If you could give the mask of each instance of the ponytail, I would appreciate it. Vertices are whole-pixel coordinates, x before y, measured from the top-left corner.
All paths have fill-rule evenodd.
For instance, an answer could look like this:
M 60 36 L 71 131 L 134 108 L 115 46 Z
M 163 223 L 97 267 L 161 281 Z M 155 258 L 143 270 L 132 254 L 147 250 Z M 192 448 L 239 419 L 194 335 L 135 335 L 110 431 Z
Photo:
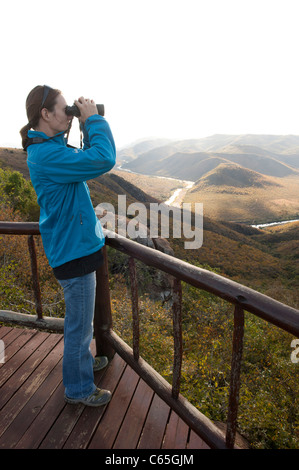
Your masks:
M 27 144 L 29 138 L 28 137 L 28 132 L 31 128 L 32 127 L 30 123 L 27 123 L 20 131 L 20 133 L 22 141 L 22 146 L 24 150 L 26 150 Z

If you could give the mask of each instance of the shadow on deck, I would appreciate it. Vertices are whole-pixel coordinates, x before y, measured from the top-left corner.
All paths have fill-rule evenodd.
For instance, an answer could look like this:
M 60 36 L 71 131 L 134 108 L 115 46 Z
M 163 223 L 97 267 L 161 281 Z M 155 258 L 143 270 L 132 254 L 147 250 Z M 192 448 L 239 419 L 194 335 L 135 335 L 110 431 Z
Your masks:
M 208 445 L 134 372 L 132 368 L 128 365 L 116 354 L 106 369 L 95 374 L 95 382 L 99 387 L 109 389 L 113 393 L 111 402 L 106 407 L 92 408 L 81 405 L 70 405 L 65 403 L 62 375 L 63 335 L 44 332 L 30 329 L 14 328 L 3 326 L 0 329 L 0 337 L 5 347 L 5 362 L 0 365 L 0 448 L 5 449 L 166 449 L 209 449 Z M 94 353 L 96 347 L 93 341 L 92 348 Z

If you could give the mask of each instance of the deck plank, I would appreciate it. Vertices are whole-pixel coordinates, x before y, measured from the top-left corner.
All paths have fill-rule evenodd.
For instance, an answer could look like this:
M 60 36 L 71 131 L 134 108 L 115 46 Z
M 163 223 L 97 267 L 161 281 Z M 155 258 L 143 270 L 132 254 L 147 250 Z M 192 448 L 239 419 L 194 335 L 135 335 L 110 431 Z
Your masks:
M 63 335 L 34 330 L 0 326 L 0 336 L 5 342 L 7 354 L 0 370 L 0 449 L 61 449 L 182 449 L 209 448 L 170 408 L 136 373 L 117 353 L 104 371 L 95 373 L 95 382 L 99 387 L 111 390 L 113 399 L 107 406 L 96 408 L 66 404 L 64 400 L 64 390 L 62 379 Z M 95 349 L 95 341 L 90 345 L 94 355 Z
M 191 430 L 188 445 L 188 449 L 210 449 L 210 447 L 205 443 L 201 437 L 196 434 L 193 430 Z
M 26 386 L 30 382 L 30 378 L 34 372 L 40 365 L 43 360 L 47 357 L 49 350 L 60 340 L 55 335 L 47 335 L 46 340 L 43 335 L 36 335 L 13 357 L 15 358 L 7 363 L 7 369 L 1 369 L 1 376 L 6 378 L 8 373 L 15 370 L 15 371 L 5 382 L 1 389 L 0 404 L 1 411 L 0 412 L 0 420 L 3 408 L 7 402 L 21 386 L 24 394 L 24 386 L 25 388 L 25 396 L 27 395 Z M 22 358 L 26 360 L 22 364 Z
M 36 330 L 28 330 L 12 329 L 16 332 L 9 333 L 2 338 L 2 340 L 4 343 L 5 351 L 5 355 L 4 362 L 0 364 L 0 367 L 4 369 L 2 371 L 1 369 L 0 385 L 6 380 L 4 377 L 4 370 L 8 369 L 8 363 L 19 350 L 37 333 Z M 17 364 L 10 365 L 10 366 L 14 372 Z
M 58 386 L 32 423 L 16 445 L 15 448 L 20 449 L 37 449 L 47 434 L 65 406 L 65 402 L 63 397 L 64 393 L 64 387 L 61 381 Z
M 14 381 L 14 376 L 12 376 L 13 384 L 17 383 L 18 388 L 16 393 L 13 394 L 13 391 L 10 386 L 5 396 L 12 395 L 0 411 L 0 421 L 1 425 L 0 434 L 1 436 L 7 428 L 16 417 L 42 383 L 46 378 L 57 362 L 57 355 L 62 356 L 62 347 L 61 334 L 60 339 L 52 335 L 36 351 L 43 352 L 42 357 L 35 357 L 33 363 L 30 364 L 32 367 L 34 363 L 34 368 L 24 371 L 22 366 L 22 374 L 18 376 L 18 380 Z M 51 346 L 51 350 L 46 353 L 46 346 Z M 39 356 L 39 354 L 34 354 L 34 356 Z M 21 382 L 24 377 L 24 382 Z M 12 381 L 10 380 L 5 385 Z
M 107 407 L 104 416 L 102 417 L 101 424 L 97 429 L 90 443 L 88 448 L 93 449 L 111 449 L 112 447 L 128 407 L 133 393 L 139 380 L 138 376 L 128 365 L 115 391 L 113 398 Z
M 32 335 L 25 333 L 20 336 L 10 345 L 12 350 L 9 358 L 5 362 L 4 366 L 1 370 L 0 381 L 0 387 L 13 376 L 11 383 L 12 389 L 17 390 L 18 376 L 20 385 L 25 379 L 22 375 L 22 373 L 27 373 L 27 366 L 29 371 L 33 366 L 32 363 L 32 358 L 24 365 L 27 360 L 45 340 L 45 337 L 41 335 Z M 7 383 L 1 390 L 0 409 L 4 404 L 4 389 L 8 387 Z
M 187 444 L 189 428 L 185 422 L 172 410 L 170 417 L 166 430 L 165 439 L 162 446 L 163 449 L 183 449 L 187 447 Z
M 21 335 L 24 330 L 21 328 L 15 328 L 3 325 L 1 325 L 0 332 L 0 337 L 2 340 L 5 336 L 7 340 L 10 334 L 11 335 L 14 337 L 18 336 L 20 333 Z
M 130 405 L 128 409 L 120 430 L 113 446 L 114 449 L 129 449 L 136 448 L 143 428 L 146 415 L 154 394 L 153 390 L 142 380 L 140 380 L 134 394 Z
M 5 342 L 6 346 L 12 342 L 16 338 L 23 333 L 23 330 L 22 329 L 3 327 L 0 330 L 0 339 L 1 339 Z
M 41 385 L 23 408 L 0 438 L 0 448 L 14 448 L 21 439 L 36 417 L 54 392 L 61 381 L 61 359 L 60 359 Z
M 163 440 L 164 435 L 170 412 L 170 408 L 159 396 L 155 394 L 146 419 L 143 431 L 138 444 L 138 449 L 159 449 Z

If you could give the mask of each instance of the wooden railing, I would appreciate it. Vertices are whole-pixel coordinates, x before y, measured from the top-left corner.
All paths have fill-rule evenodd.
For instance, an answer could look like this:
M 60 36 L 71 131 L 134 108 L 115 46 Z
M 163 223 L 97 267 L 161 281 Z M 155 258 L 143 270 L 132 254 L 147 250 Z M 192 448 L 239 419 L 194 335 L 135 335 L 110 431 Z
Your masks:
M 97 286 L 94 325 L 97 355 L 106 355 L 111 359 L 116 351 L 180 417 L 213 448 L 236 448 L 235 441 L 239 400 L 240 378 L 244 331 L 244 309 L 290 333 L 299 338 L 299 311 L 240 284 L 206 270 L 191 265 L 174 257 L 144 246 L 105 229 L 106 244 L 128 255 L 132 303 L 133 327 L 133 348 L 129 347 L 113 330 L 110 296 L 107 253 L 104 246 L 104 264 L 97 272 Z M 231 373 L 226 436 L 205 416 L 185 399 L 180 393 L 180 388 L 182 357 L 182 317 L 181 304 L 182 296 L 181 281 L 214 294 L 234 305 L 234 325 L 232 350 Z M 171 385 L 158 374 L 139 354 L 139 315 L 137 281 L 135 259 L 168 273 L 173 277 L 173 326 L 174 344 L 173 381 Z M 38 271 L 34 240 L 33 235 L 40 235 L 38 223 L 24 223 L 0 222 L 0 234 L 27 235 L 30 255 L 37 316 L 37 320 L 42 320 L 42 306 L 38 275 Z

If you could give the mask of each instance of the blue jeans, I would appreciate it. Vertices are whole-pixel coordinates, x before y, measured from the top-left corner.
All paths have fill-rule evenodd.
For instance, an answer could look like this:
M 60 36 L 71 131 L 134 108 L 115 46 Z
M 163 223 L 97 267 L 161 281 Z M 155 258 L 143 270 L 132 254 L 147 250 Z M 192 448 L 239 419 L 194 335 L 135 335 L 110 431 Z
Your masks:
M 96 276 L 95 272 L 79 277 L 59 281 L 63 289 L 66 308 L 64 326 L 64 345 L 63 368 L 63 381 L 65 388 L 65 394 L 70 398 L 85 398 L 95 391 L 93 368 L 94 359 L 90 350 L 90 344 L 93 337 L 93 321 L 95 302 Z

